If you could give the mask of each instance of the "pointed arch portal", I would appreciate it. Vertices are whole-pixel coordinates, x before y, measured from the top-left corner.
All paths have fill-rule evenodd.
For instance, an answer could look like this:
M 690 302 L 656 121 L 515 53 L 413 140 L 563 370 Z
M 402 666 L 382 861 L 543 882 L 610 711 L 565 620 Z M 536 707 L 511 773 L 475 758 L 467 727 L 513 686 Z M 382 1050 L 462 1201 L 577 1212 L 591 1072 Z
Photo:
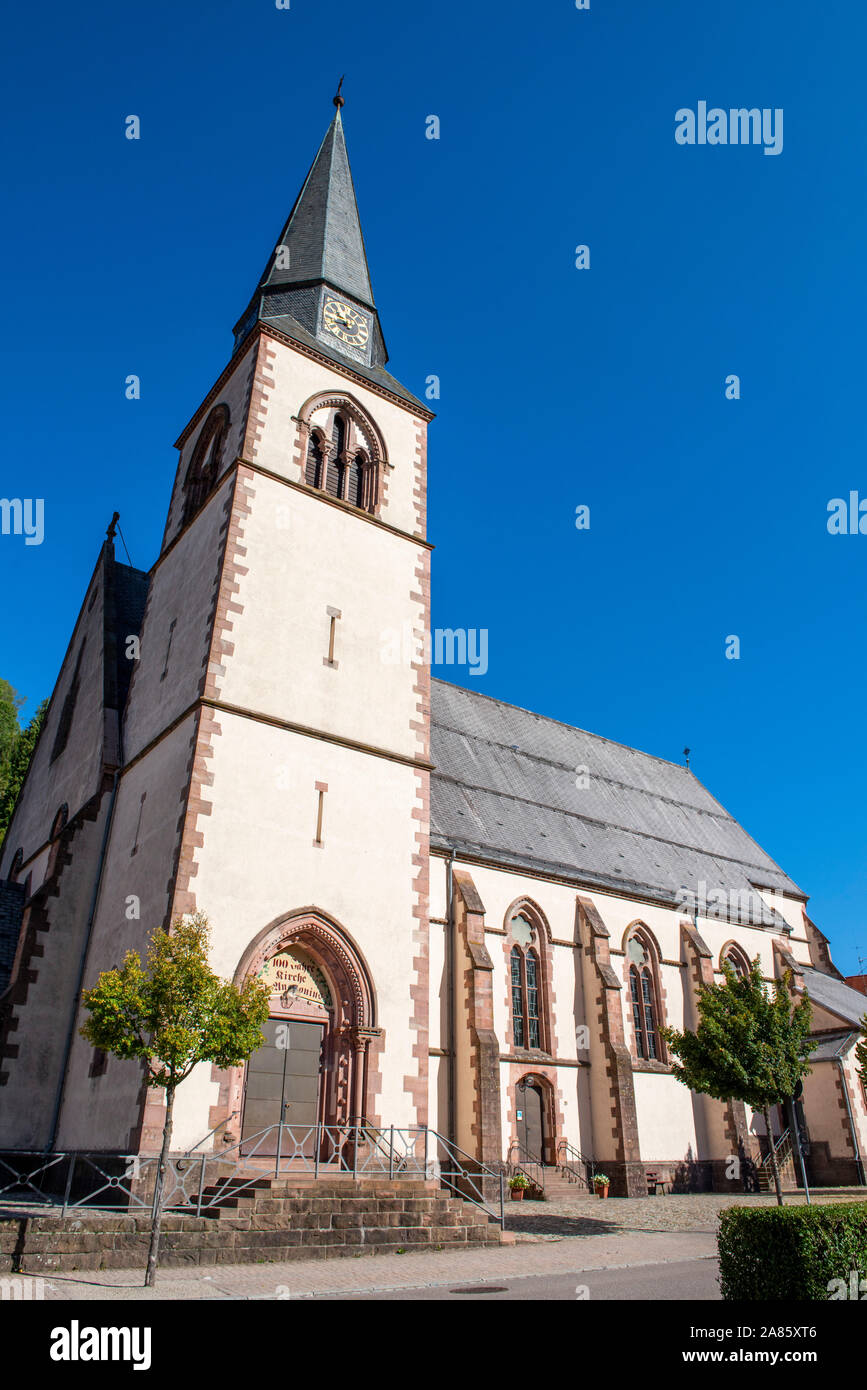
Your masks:
M 236 970 L 235 981 L 239 986 L 252 977 L 263 980 L 270 989 L 269 1018 L 263 1028 L 265 1042 L 242 1070 L 241 1140 L 263 1155 L 277 1149 L 277 1124 L 292 1125 L 294 1139 L 309 1128 L 311 1153 L 316 1125 L 332 1127 L 365 1122 L 367 1115 L 370 1041 L 378 1037 L 375 996 L 367 965 L 344 928 L 320 912 L 307 909 L 272 923 L 249 947 Z M 257 1140 L 265 1130 L 272 1133 Z

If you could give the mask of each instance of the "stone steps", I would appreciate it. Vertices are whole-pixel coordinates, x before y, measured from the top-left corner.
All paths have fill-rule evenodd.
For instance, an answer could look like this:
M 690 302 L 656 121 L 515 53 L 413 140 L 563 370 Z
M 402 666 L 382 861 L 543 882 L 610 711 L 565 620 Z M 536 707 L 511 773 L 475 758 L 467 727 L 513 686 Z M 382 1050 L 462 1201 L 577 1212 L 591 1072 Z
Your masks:
M 239 1192 L 242 1180 L 216 1185 L 207 1194 L 216 1203 L 199 1216 L 173 1211 L 164 1216 L 160 1263 L 165 1267 L 321 1259 L 452 1248 L 477 1248 L 500 1244 L 500 1227 L 477 1208 L 445 1194 L 437 1183 L 419 1180 L 326 1181 L 315 1186 L 285 1179 L 258 1179 Z M 150 1235 L 150 1215 L 111 1215 L 77 1209 L 63 1216 L 40 1216 L 0 1219 L 0 1272 L 38 1272 L 142 1267 L 146 1259 Z
M 565 1180 L 546 1180 L 544 1187 L 546 1200 L 598 1200 L 595 1194 L 582 1185 Z

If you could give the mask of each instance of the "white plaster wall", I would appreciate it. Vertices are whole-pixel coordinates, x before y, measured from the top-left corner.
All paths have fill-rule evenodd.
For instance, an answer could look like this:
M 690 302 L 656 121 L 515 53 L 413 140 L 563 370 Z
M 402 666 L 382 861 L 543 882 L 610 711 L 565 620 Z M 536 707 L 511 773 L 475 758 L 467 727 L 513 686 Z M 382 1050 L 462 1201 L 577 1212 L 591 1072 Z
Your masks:
M 404 765 L 221 712 L 212 760 L 211 815 L 198 821 L 206 836 L 194 882 L 198 905 L 212 921 L 213 968 L 231 979 L 249 942 L 275 918 L 305 907 L 316 907 L 342 925 L 367 961 L 378 999 L 378 1023 L 386 1032 L 382 1095 L 376 1107 L 387 1123 L 415 1123 L 414 1106 L 404 1090 L 404 1078 L 418 1071 L 411 1051 L 417 1037 L 408 1024 L 415 1010 L 410 995 L 415 955 L 414 877 L 416 773 Z M 195 1143 L 208 1128 L 204 1097 L 215 1104 L 217 1087 L 209 1083 L 178 1102 L 178 1144 Z M 323 848 L 314 848 L 318 781 L 326 782 Z
M 634 1072 L 633 1079 L 639 1134 L 641 1161 L 682 1159 L 699 1157 L 692 1094 L 686 1087 L 669 1075 L 649 1072 Z
M 389 642 L 389 636 L 424 628 L 424 606 L 410 595 L 418 592 L 417 570 L 425 556 L 414 543 L 362 521 L 355 515 L 259 475 L 254 480 L 251 514 L 244 518 L 243 562 L 249 572 L 240 579 L 237 600 L 244 610 L 231 616 L 233 651 L 220 682 L 220 698 L 225 702 L 415 757 L 419 738 L 410 723 L 418 719 L 412 645 Z M 342 613 L 335 630 L 335 669 L 325 664 L 329 649 L 330 607 Z
M 89 953 L 84 988 L 92 987 L 102 971 L 121 966 L 127 950 L 135 950 L 144 958 L 151 933 L 162 924 L 169 906 L 168 891 L 178 839 L 178 826 L 196 719 L 192 714 L 124 774 L 119 786 L 100 896 Z M 92 1079 L 88 1075 L 92 1053 L 89 1043 L 75 1034 L 59 1140 L 66 1148 L 126 1147 L 138 1110 L 137 1100 L 142 1074 L 139 1064 L 110 1057 L 105 1075 Z M 139 898 L 139 917 L 127 916 L 130 896 Z M 138 827 L 138 849 L 132 854 Z M 147 793 L 143 808 L 141 794 Z
M 163 557 L 151 576 L 151 589 L 141 636 L 141 657 L 133 676 L 124 727 L 125 760 L 131 760 L 198 698 L 210 643 L 211 616 L 222 551 L 221 528 L 225 519 L 225 505 L 234 480 L 230 477 L 209 499 L 194 525 L 190 526 L 170 553 Z M 175 624 L 166 674 L 166 656 L 172 620 Z
M 420 419 L 414 416 L 411 405 L 399 406 L 363 385 L 277 341 L 269 339 L 270 364 L 268 374 L 276 384 L 269 391 L 266 415 L 256 453 L 256 463 L 283 477 L 297 479 L 298 470 L 294 463 L 298 434 L 296 418 L 307 400 L 325 390 L 352 397 L 376 423 L 385 440 L 391 468 L 388 472 L 387 496 L 380 515 L 389 524 L 410 533 L 417 533 L 415 498 L 416 476 L 414 463 L 417 450 Z

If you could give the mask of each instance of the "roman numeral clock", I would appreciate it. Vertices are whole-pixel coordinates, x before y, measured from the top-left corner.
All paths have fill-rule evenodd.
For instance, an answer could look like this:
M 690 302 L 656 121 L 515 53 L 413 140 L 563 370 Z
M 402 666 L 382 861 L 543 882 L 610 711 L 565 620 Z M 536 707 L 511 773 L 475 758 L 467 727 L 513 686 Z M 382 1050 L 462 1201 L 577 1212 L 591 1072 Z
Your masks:
M 326 341 L 330 339 L 339 342 L 344 350 L 349 350 L 350 355 L 355 356 L 366 363 L 368 359 L 371 334 L 371 317 L 357 306 L 326 291 L 323 297 L 322 306 L 320 336 Z

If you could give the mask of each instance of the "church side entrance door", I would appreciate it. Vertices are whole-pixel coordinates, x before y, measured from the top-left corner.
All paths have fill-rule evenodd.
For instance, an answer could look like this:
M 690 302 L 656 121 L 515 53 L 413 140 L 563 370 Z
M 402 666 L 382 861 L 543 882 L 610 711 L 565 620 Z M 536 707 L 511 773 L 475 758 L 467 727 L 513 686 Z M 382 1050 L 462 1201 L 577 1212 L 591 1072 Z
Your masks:
M 527 1154 L 542 1163 L 544 1152 L 544 1101 L 541 1088 L 532 1081 L 521 1081 L 517 1086 L 518 1135 L 520 1144 Z
M 258 1132 L 282 1122 L 293 1127 L 314 1127 L 319 1117 L 319 1081 L 324 1025 L 319 1023 L 288 1021 L 271 1017 L 263 1026 L 265 1044 L 249 1058 L 247 1069 L 242 1130 L 242 1141 L 261 1154 L 272 1154 L 277 1152 L 277 1130 L 258 1142 L 253 1138 Z M 295 1128 L 294 1140 L 301 1146 L 302 1130 Z M 312 1152 L 313 1134 L 303 1150 Z M 293 1144 L 284 1142 L 283 1151 L 291 1150 Z

